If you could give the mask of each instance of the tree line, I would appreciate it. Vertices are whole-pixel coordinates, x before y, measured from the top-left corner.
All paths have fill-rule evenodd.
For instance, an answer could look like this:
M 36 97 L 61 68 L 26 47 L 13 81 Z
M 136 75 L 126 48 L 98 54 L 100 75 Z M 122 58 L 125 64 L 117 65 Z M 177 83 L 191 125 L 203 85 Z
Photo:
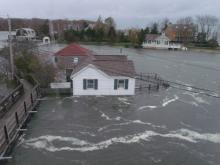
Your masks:
M 194 33 L 193 40 L 189 43 L 184 44 L 193 44 L 197 46 L 214 47 L 218 47 L 218 38 L 220 26 L 219 25 L 219 20 L 217 17 L 210 15 L 200 15 L 193 17 L 184 17 L 180 18 L 173 22 L 168 18 L 161 19 L 160 21 L 152 22 L 150 25 L 140 29 L 138 28 L 132 28 L 125 30 L 116 30 L 116 24 L 113 18 L 111 17 L 103 21 L 100 16 L 97 22 L 97 26 L 93 29 L 84 29 L 80 31 L 72 30 L 68 30 L 64 31 L 63 39 L 68 42 L 81 41 L 104 42 L 109 42 L 113 43 L 120 42 L 130 43 L 137 47 L 141 46 L 145 38 L 146 34 L 161 34 L 170 24 L 174 24 L 189 25 L 194 28 Z M 107 22 L 110 20 L 111 23 Z

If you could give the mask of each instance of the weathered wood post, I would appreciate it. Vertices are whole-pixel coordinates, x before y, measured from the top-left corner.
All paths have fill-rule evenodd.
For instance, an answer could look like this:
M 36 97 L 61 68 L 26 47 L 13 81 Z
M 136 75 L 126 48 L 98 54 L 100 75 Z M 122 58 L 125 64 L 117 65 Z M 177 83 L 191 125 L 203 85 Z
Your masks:
M 19 120 L 17 112 L 15 112 L 15 116 L 17 127 L 19 127 Z
M 27 108 L 25 100 L 24 102 L 24 109 L 26 115 L 27 113 Z
M 148 89 L 150 92 L 151 88 L 151 84 L 149 84 Z
M 31 103 L 33 107 L 33 102 L 34 104 L 33 100 L 33 96 L 31 92 Z
M 10 142 L 10 140 L 8 132 L 6 125 L 4 127 L 5 140 L 8 145 Z

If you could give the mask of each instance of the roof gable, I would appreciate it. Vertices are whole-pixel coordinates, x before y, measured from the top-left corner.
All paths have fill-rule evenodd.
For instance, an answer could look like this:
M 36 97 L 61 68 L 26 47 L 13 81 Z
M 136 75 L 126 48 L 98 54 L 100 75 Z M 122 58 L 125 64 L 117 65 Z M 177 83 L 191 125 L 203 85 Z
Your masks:
M 96 67 L 96 66 L 92 64 L 88 64 L 88 65 L 82 68 L 73 74 L 71 75 L 71 79 L 72 79 L 81 73 L 89 68 L 95 69 L 95 70 L 104 76 L 108 78 L 109 78 L 109 75 L 108 75 L 104 72 Z

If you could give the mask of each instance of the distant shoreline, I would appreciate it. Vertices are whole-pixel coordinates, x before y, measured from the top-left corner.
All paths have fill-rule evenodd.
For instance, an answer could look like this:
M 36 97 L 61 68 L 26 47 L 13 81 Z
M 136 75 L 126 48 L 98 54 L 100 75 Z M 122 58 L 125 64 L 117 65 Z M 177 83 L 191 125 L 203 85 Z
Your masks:
M 120 46 L 124 48 L 135 48 L 133 44 L 131 43 L 116 43 L 100 42 L 79 42 L 79 44 L 90 45 L 95 45 L 100 46 L 98 45 L 102 46 L 100 45 L 117 46 L 115 47 Z M 189 46 L 188 51 L 197 52 L 205 53 L 220 54 L 220 47 L 218 48 L 213 49 L 209 48 L 192 47 L 191 47 L 190 48 Z M 152 50 L 161 50 L 159 49 L 149 49 Z M 146 49 L 144 48 L 139 48 L 142 49 Z

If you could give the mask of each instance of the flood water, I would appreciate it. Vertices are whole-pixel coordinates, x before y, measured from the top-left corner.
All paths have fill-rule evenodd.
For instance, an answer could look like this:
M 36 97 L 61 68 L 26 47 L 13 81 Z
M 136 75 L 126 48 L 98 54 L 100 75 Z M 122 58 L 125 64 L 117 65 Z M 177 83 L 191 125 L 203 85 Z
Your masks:
M 27 127 L 28 131 L 21 137 L 12 154 L 13 158 L 7 165 L 58 165 L 62 164 L 69 165 L 136 165 L 171 165 L 175 164 L 192 165 L 220 165 L 220 99 L 199 94 L 195 94 L 188 91 L 171 88 L 157 92 L 137 91 L 135 96 L 127 97 L 58 97 L 60 96 L 43 98 L 38 109 L 38 113 L 34 115 Z M 127 54 L 129 59 L 134 61 L 137 72 L 152 72 L 160 74 L 164 79 L 210 89 L 220 93 L 220 54 L 213 54 L 189 52 L 144 50 L 128 49 L 123 48 L 123 54 Z M 101 54 L 119 54 L 121 49 L 107 46 L 85 46 Z

